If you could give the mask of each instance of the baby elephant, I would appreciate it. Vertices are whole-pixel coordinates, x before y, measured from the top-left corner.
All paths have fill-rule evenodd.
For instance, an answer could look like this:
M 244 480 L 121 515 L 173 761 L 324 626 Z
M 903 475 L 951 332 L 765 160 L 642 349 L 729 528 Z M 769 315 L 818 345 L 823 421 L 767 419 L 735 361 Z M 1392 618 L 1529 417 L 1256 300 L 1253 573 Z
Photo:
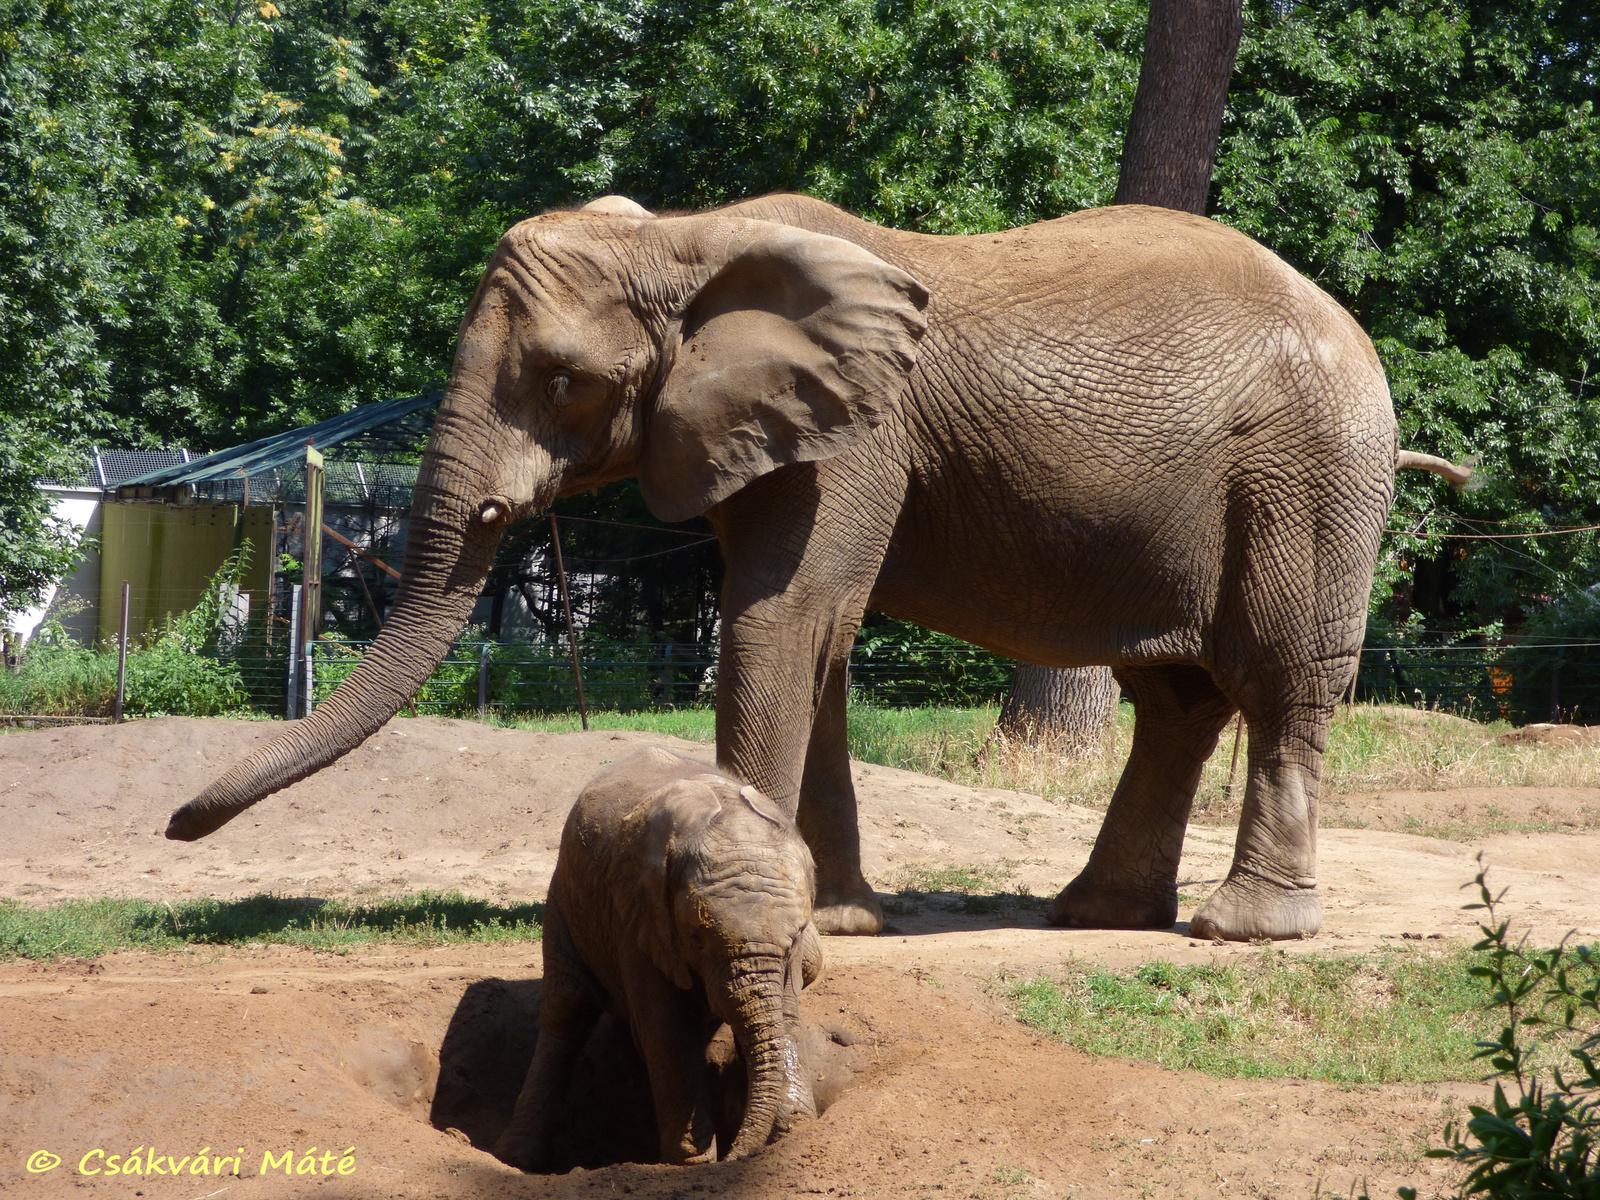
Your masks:
M 510 1123 L 495 1147 L 500 1159 L 526 1170 L 545 1170 L 557 1160 L 560 1105 L 574 1064 L 602 1012 L 611 1011 L 630 1029 L 649 1076 L 664 1162 L 699 1163 L 717 1159 L 709 1050 L 723 1022 L 730 1026 L 749 1081 L 745 1116 L 724 1158 L 746 1157 L 816 1109 L 800 1048 L 799 993 L 821 971 L 821 945 L 813 923 L 814 863 L 792 820 L 763 795 L 697 761 L 651 748 L 600 774 L 583 790 L 566 824 L 545 910 L 543 991 L 538 1042 Z

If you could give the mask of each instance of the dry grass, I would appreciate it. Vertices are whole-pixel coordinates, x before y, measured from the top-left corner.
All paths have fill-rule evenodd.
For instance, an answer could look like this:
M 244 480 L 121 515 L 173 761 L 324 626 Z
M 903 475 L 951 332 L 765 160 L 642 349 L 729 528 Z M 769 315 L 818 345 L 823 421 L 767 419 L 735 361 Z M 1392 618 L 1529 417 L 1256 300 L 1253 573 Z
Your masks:
M 1340 795 L 1393 791 L 1441 791 L 1465 788 L 1600 788 L 1600 738 L 1580 739 L 1564 744 L 1501 741 L 1512 727 L 1503 722 L 1479 723 L 1451 715 L 1395 706 L 1359 705 L 1337 713 L 1326 752 L 1323 825 L 1366 825 L 1372 822 L 1337 802 Z M 1109 800 L 1132 743 L 1133 709 L 1123 703 L 1104 753 L 1081 760 L 1048 747 L 986 742 L 996 714 L 994 709 L 944 710 L 946 718 L 936 722 L 890 722 L 883 711 L 861 714 L 863 721 L 885 726 L 874 730 L 869 754 L 853 746 L 858 756 L 972 785 L 1017 790 L 1103 809 Z M 1234 726 L 1229 724 L 1204 770 L 1196 799 L 1195 820 L 1223 823 L 1236 820 L 1242 799 L 1249 738 L 1247 728 L 1241 740 L 1239 768 L 1232 796 L 1226 789 L 1234 741 Z M 1526 829 L 1600 827 L 1600 810 L 1580 805 L 1576 812 L 1527 817 L 1487 809 L 1465 822 L 1459 819 L 1405 826 L 1406 831 L 1441 836 Z

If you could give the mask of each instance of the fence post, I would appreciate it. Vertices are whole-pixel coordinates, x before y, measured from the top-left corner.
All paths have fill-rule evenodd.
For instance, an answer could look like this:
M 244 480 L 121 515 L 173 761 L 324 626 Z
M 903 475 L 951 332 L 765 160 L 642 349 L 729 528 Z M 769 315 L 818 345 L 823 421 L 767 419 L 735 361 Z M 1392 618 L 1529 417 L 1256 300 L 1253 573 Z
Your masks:
M 291 720 L 297 717 L 297 709 L 299 674 L 298 667 L 301 646 L 299 634 L 301 611 L 301 585 L 296 584 L 291 586 L 291 602 L 290 629 L 288 643 L 288 657 L 285 718 Z
M 1232 754 L 1227 782 L 1224 790 L 1226 799 L 1230 804 L 1234 793 L 1234 785 L 1239 758 L 1242 735 L 1244 724 L 1244 713 L 1240 711 L 1237 718 Z
M 128 581 L 123 581 L 121 591 L 121 610 L 119 624 L 118 670 L 114 708 L 114 723 L 123 722 L 125 693 L 130 587 Z
M 318 636 L 322 626 L 322 539 L 324 487 L 324 459 L 308 441 L 306 449 L 303 559 L 302 566 L 304 611 L 301 624 L 302 635 L 307 642 Z
M 489 671 L 490 643 L 484 642 L 481 648 L 478 675 L 478 709 L 480 720 L 486 719 L 487 709 Z
M 549 515 L 554 557 L 567 630 L 582 730 L 588 731 L 587 715 L 579 657 L 577 649 L 564 568 L 559 541 L 559 534 L 556 516 L 552 511 Z
M 308 717 L 313 713 L 315 700 L 314 694 L 315 680 L 315 643 L 312 639 L 305 642 L 303 670 L 304 680 L 304 692 L 303 715 Z
M 1561 701 L 1561 679 L 1562 665 L 1565 654 L 1565 646 L 1557 648 L 1551 676 L 1550 723 L 1560 723 Z

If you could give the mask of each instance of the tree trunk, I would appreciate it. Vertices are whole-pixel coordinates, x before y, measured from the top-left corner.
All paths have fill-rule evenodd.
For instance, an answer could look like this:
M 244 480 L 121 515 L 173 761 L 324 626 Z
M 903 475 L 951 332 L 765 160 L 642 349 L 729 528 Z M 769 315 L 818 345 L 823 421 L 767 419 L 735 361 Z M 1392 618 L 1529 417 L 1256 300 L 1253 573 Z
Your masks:
M 1125 143 L 1115 204 L 1148 204 L 1204 215 L 1228 87 L 1242 31 L 1242 0 L 1151 0 L 1140 78 Z M 996 730 L 1006 738 L 1041 744 L 1048 739 L 1087 754 L 1099 748 L 1119 692 L 1108 668 L 1054 669 L 1019 663 Z
M 1242 0 L 1151 0 L 1140 78 L 1125 143 L 1115 204 L 1150 204 L 1204 215 L 1228 86 L 1242 31 Z
M 1106 744 L 1120 690 L 1108 667 L 1057 669 L 1019 662 L 995 728 L 998 736 L 1007 740 L 1046 747 L 1069 756 L 1084 757 L 1099 753 Z

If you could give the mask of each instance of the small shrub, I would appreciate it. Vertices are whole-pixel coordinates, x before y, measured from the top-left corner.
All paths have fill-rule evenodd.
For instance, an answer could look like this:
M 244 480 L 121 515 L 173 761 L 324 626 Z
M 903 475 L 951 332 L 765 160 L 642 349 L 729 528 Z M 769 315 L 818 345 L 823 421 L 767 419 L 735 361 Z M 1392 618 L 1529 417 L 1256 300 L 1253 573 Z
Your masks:
M 1479 1043 L 1478 1059 L 1487 1058 L 1497 1074 L 1492 1107 L 1473 1105 L 1464 1126 L 1446 1125 L 1445 1145 L 1428 1151 L 1430 1157 L 1452 1159 L 1469 1169 L 1459 1195 L 1515 1200 L 1525 1197 L 1567 1197 L 1590 1200 L 1600 1197 L 1600 1067 L 1593 1056 L 1600 1045 L 1600 947 L 1563 943 L 1551 950 L 1533 951 L 1508 939 L 1509 922 L 1497 921 L 1496 906 L 1505 893 L 1491 894 L 1482 868 L 1475 879 L 1481 901 L 1465 907 L 1488 912 L 1476 950 L 1486 952 L 1486 961 L 1470 970 L 1491 988 L 1489 1007 L 1505 1014 L 1499 1038 Z M 1551 1064 L 1547 1077 L 1534 1063 L 1535 1056 L 1545 1057 L 1556 1042 L 1570 1063 L 1568 1071 Z M 1403 1200 L 1415 1200 L 1416 1189 L 1401 1188 Z
M 0 670 L 0 712 L 96 716 L 109 715 L 115 700 L 116 656 L 78 643 L 55 616 L 44 621 L 35 632 L 16 672 Z
M 200 601 L 189 612 L 167 619 L 163 628 L 142 647 L 129 649 L 126 667 L 125 713 L 138 716 L 169 714 L 207 716 L 238 712 L 249 704 L 239 663 L 216 645 L 228 598 L 235 593 L 248 562 L 251 544 L 246 540 L 205 585 Z M 34 634 L 17 673 L 0 671 L 0 710 L 19 713 L 105 717 L 113 713 L 118 657 L 114 647 L 80 645 L 56 619 L 50 619 Z
M 216 643 L 229 596 L 235 594 L 249 559 L 251 546 L 247 539 L 208 581 L 197 604 L 185 614 L 167 619 L 162 630 L 148 646 L 128 656 L 125 711 L 133 715 L 175 714 L 193 716 L 213 716 L 237 711 L 249 705 L 239 662 L 218 653 Z

